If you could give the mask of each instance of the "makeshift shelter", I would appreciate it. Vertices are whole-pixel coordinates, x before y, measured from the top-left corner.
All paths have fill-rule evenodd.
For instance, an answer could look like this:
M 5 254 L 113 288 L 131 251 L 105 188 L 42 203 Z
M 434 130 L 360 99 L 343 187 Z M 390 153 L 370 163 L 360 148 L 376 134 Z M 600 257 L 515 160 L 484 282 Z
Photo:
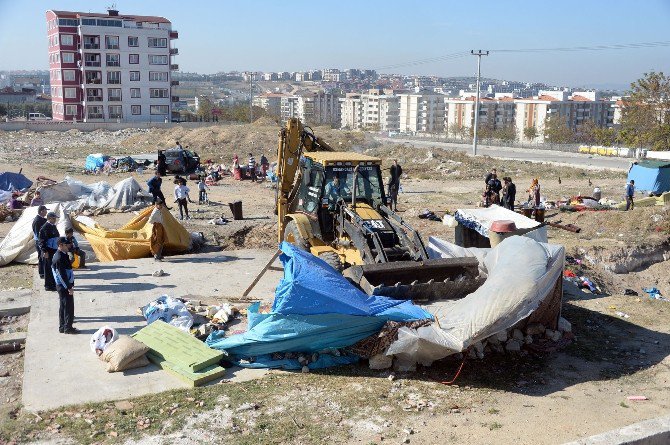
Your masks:
M 636 191 L 646 192 L 651 194 L 658 195 L 670 191 L 670 162 L 659 160 L 646 160 L 633 163 L 630 168 L 628 174 L 628 181 L 634 180 Z
M 245 333 L 226 338 L 224 331 L 214 331 L 206 341 L 207 345 L 215 349 L 226 351 L 231 358 L 243 366 L 254 367 L 277 367 L 300 368 L 296 360 L 274 360 L 270 354 L 285 352 L 321 352 L 325 350 L 344 348 L 379 332 L 387 321 L 405 321 L 431 319 L 431 314 L 406 300 L 394 300 L 379 296 L 369 296 L 353 286 L 338 272 L 322 260 L 283 241 L 280 247 L 283 253 L 280 257 L 284 267 L 284 276 L 277 287 L 272 309 L 268 314 L 260 313 L 258 303 L 248 308 L 249 329 Z M 316 368 L 357 361 L 358 357 L 322 354 L 318 360 L 310 363 L 309 367 Z M 241 360 L 254 356 L 253 363 Z
M 120 181 L 113 186 L 103 181 L 87 185 L 80 181 L 67 177 L 63 181 L 39 188 L 43 200 L 48 203 L 53 202 L 60 202 L 69 211 L 81 210 L 87 208 L 114 208 L 119 209 L 135 205 L 141 195 L 142 187 L 132 176 Z
M 0 266 L 4 266 L 12 262 L 17 262 L 31 264 L 37 264 L 38 260 L 35 245 L 34 236 L 32 230 L 32 223 L 38 212 L 38 207 L 26 207 L 20 218 L 14 224 L 8 233 L 0 243 Z M 65 229 L 71 225 L 69 218 L 60 204 L 57 203 L 53 204 L 48 204 L 47 208 L 57 214 L 59 219 L 57 225 L 60 234 L 64 235 Z
M 564 264 L 565 251 L 562 246 L 542 243 L 520 236 L 513 236 L 504 240 L 493 249 L 465 248 L 431 237 L 429 241 L 429 255 L 434 258 L 475 257 L 479 260 L 481 272 L 486 275 L 486 282 L 474 292 L 461 299 L 438 301 L 422 306 L 437 319 L 437 323 L 415 329 L 403 327 L 398 330 L 398 338 L 386 352 L 407 365 L 418 363 L 429 365 L 434 361 L 463 351 L 476 343 L 513 327 L 523 328 L 530 323 L 539 323 L 550 329 L 556 329 L 559 320 L 562 295 L 562 275 Z
M 109 156 L 106 156 L 101 153 L 91 154 L 87 156 L 85 163 L 85 169 L 88 171 L 94 171 L 97 169 L 102 169 L 105 163 L 109 158 Z
M 22 191 L 27 189 L 31 187 L 33 183 L 27 177 L 20 173 L 6 172 L 0 174 L 0 190 L 9 191 Z
M 455 236 L 456 244 L 466 247 L 491 247 L 490 238 L 493 234 L 488 232 L 494 221 L 512 221 L 516 227 L 516 230 L 510 234 L 526 236 L 539 242 L 548 243 L 547 227 L 543 224 L 518 213 L 497 205 L 493 205 L 487 208 L 467 209 L 458 209 L 455 214 L 454 217 L 458 224 L 455 229 Z
M 124 226 L 117 230 L 109 230 L 102 227 L 88 218 L 77 217 L 72 222 L 75 229 L 83 233 L 85 237 L 90 243 L 99 261 L 108 262 L 119 260 L 141 258 L 150 256 L 150 241 L 153 224 L 147 222 L 154 207 L 148 207 Z M 191 243 L 191 237 L 189 233 L 171 214 L 164 206 L 162 210 L 163 221 L 166 237 L 164 252 L 168 254 L 181 253 L 189 250 Z

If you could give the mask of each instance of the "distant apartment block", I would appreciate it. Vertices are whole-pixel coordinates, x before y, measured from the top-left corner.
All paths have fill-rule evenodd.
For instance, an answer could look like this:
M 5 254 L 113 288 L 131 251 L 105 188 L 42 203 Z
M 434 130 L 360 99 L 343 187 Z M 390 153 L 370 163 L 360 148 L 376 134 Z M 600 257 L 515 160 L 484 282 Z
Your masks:
M 475 96 L 468 96 L 460 98 L 445 98 L 445 118 L 444 127 L 451 137 L 469 137 L 470 129 L 474 128 L 475 112 Z M 480 112 L 479 128 L 484 127 L 490 128 L 494 130 L 506 127 L 510 127 L 514 125 L 515 112 L 515 101 L 511 96 L 502 96 L 496 99 L 489 98 L 485 97 L 480 99 Z
M 170 21 L 162 17 L 119 14 L 116 10 L 110 9 L 107 14 L 50 10 L 46 12 L 53 119 L 58 120 L 74 120 L 91 122 L 110 121 L 131 121 L 146 122 L 171 120 L 173 104 L 180 100 L 172 94 L 172 88 L 178 84 L 170 74 L 179 68 L 173 61 L 178 52 L 171 42 L 178 37 L 177 31 L 173 30 Z
M 380 89 L 370 89 L 367 93 L 361 94 L 348 94 L 340 103 L 342 118 L 340 124 L 340 128 L 357 129 L 362 129 L 384 131 L 399 131 L 400 123 L 400 97 L 391 92 Z
M 297 118 L 305 123 L 315 125 L 339 125 L 341 120 L 339 97 L 335 95 L 323 92 L 314 93 L 310 92 L 304 92 L 289 96 L 280 97 L 281 105 L 281 116 L 282 120 L 287 120 L 291 118 Z
M 279 117 L 282 115 L 282 98 L 288 96 L 284 94 L 274 93 L 265 93 L 253 97 L 253 105 L 262 108 L 266 110 L 268 114 L 272 116 Z
M 341 117 L 341 122 L 340 127 L 344 129 L 349 129 L 353 130 L 362 128 L 363 123 L 361 99 L 361 94 L 355 93 L 347 93 L 345 97 L 340 99 Z
M 400 104 L 399 111 L 399 131 L 405 133 L 415 133 L 420 132 L 435 133 L 444 131 L 445 119 L 445 105 L 444 96 L 430 91 L 421 91 L 423 92 L 400 94 L 399 97 Z

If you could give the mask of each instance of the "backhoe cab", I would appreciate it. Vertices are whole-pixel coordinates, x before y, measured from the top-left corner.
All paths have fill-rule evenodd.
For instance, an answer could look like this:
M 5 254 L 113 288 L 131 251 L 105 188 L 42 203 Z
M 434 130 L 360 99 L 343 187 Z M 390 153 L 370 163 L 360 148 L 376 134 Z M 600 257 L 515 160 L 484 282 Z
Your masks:
M 302 126 L 297 119 L 291 119 L 280 134 L 278 161 L 277 211 L 279 219 L 279 241 L 285 240 L 319 257 L 338 270 L 345 271 L 345 275 L 369 294 L 378 294 L 401 298 L 415 298 L 430 299 L 463 286 L 467 279 L 477 276 L 477 264 L 455 263 L 451 260 L 429 260 L 426 249 L 418 233 L 387 206 L 381 168 L 381 159 L 353 152 L 337 152 Z

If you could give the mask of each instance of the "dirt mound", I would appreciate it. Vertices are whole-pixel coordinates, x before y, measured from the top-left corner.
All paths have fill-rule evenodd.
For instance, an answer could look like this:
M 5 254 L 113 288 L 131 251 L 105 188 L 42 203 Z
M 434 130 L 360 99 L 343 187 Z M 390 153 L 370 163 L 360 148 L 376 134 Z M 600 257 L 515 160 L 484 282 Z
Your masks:
M 222 250 L 251 249 L 276 249 L 277 245 L 276 224 L 264 224 L 262 225 L 251 225 L 240 228 L 234 231 L 230 235 L 217 239 Z

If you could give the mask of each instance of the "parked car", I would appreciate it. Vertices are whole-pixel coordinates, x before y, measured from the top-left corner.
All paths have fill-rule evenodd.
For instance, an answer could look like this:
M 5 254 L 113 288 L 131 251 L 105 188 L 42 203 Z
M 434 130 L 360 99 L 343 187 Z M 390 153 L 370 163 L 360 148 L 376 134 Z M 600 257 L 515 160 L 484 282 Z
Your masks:
M 165 150 L 159 151 L 165 155 L 167 172 L 172 173 L 189 173 L 195 171 L 200 165 L 200 158 L 195 152 L 174 148 Z
M 51 120 L 53 119 L 47 116 L 42 113 L 29 113 L 28 118 L 29 121 L 46 121 Z

